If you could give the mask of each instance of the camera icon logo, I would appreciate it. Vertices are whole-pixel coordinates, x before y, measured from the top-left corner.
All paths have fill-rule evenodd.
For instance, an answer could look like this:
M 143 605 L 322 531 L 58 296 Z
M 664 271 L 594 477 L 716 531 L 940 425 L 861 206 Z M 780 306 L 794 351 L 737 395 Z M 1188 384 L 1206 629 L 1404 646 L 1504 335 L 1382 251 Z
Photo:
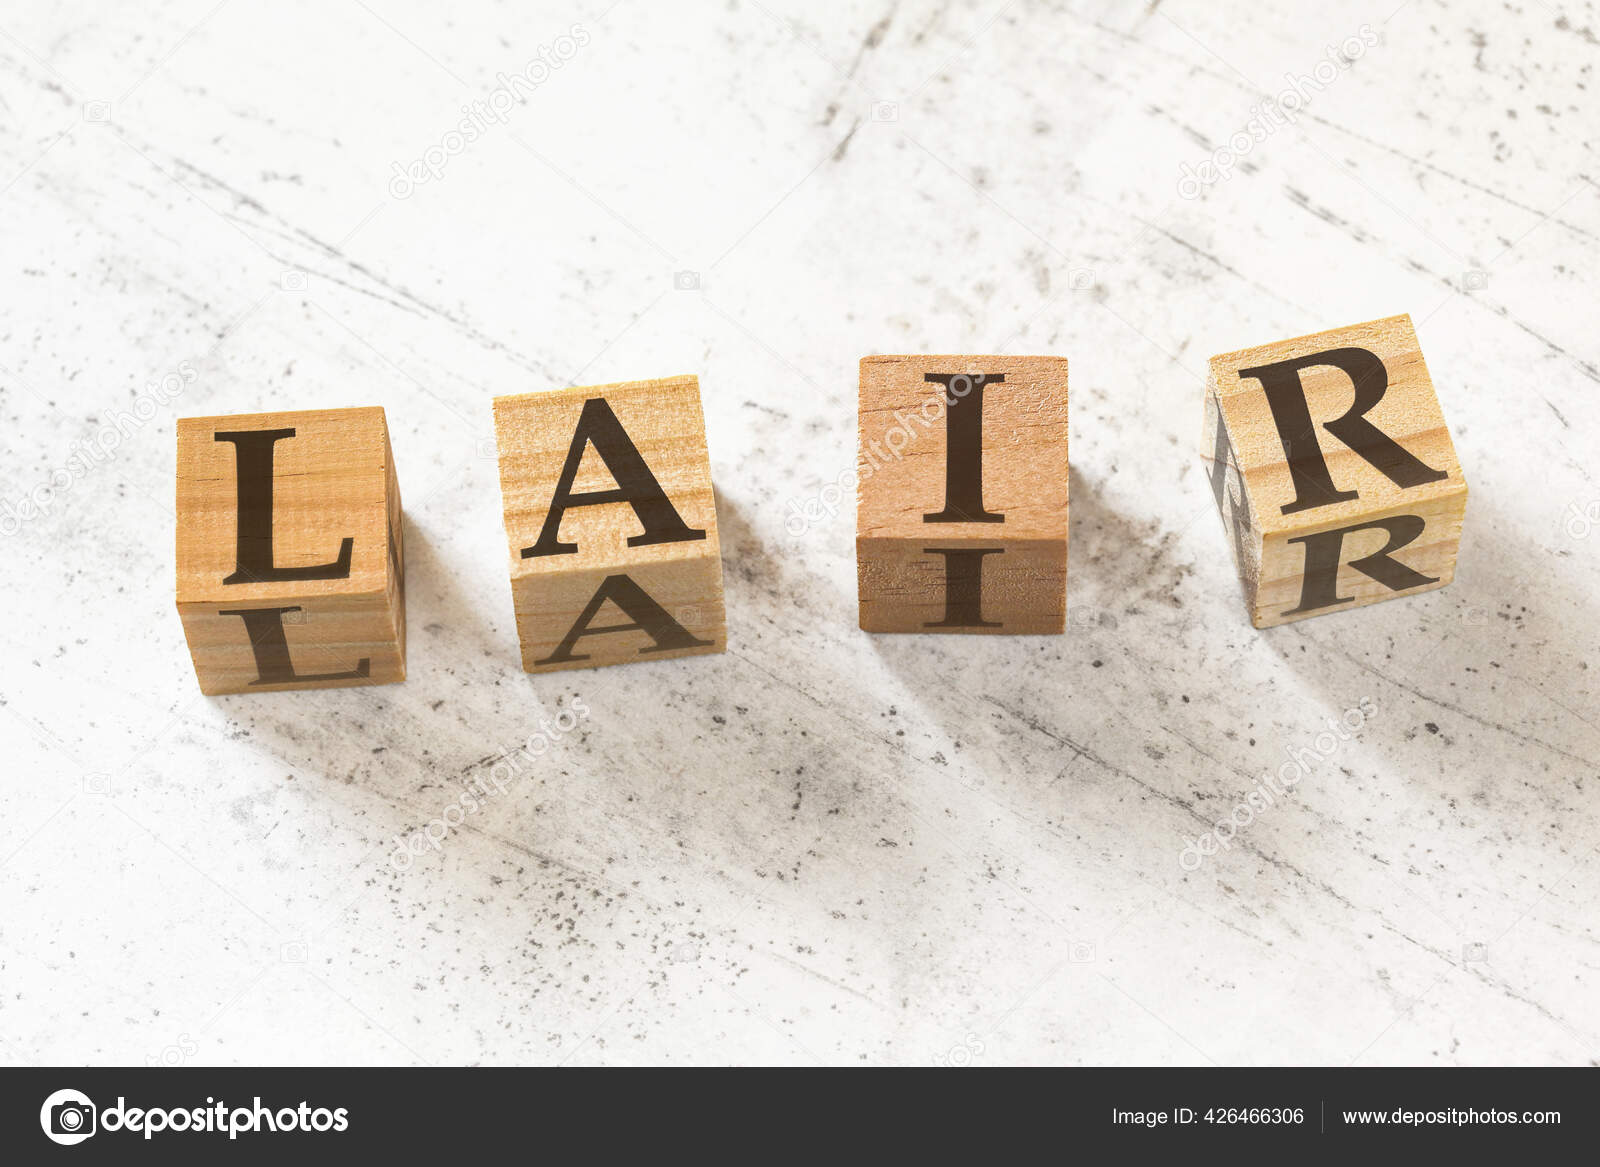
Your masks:
M 1586 539 L 1592 532 L 1596 525 L 1600 525 L 1600 499 L 1590 501 L 1585 507 L 1580 508 L 1576 500 L 1570 504 L 1565 524 L 1565 530 L 1568 536 L 1576 540 Z
M 701 287 L 700 273 L 693 271 L 684 270 L 675 272 L 673 278 L 673 284 L 676 291 L 698 291 Z
M 1480 270 L 1469 270 L 1462 274 L 1460 282 L 1462 290 L 1468 292 L 1485 290 L 1488 286 L 1489 276 L 1487 272 Z
M 881 101 L 873 104 L 871 108 L 871 119 L 876 122 L 893 122 L 898 120 L 898 104 L 890 101 Z
M 675 963 L 692 963 L 698 960 L 700 956 L 699 946 L 692 942 L 681 942 L 675 946 L 669 955 L 669 960 Z
M 41 1126 L 45 1134 L 51 1141 L 61 1145 L 75 1145 L 94 1135 L 97 1128 L 97 1107 L 87 1096 L 77 1090 L 66 1089 L 55 1091 L 47 1097 L 41 1108 L 40 1117 Z
M 1085 941 L 1074 941 L 1069 948 L 1069 961 L 1073 963 L 1090 963 L 1096 961 L 1096 948 L 1094 943 Z
M 111 115 L 111 102 L 100 100 L 92 100 L 84 103 L 82 112 L 83 120 L 90 123 L 104 123 L 109 122 Z
M 290 292 L 302 292 L 306 290 L 308 285 L 308 277 L 304 271 L 296 270 L 287 270 L 281 274 L 279 283 L 282 290 Z
M 305 963 L 308 958 L 308 947 L 306 942 L 297 940 L 283 943 L 280 949 L 280 958 L 283 963 Z

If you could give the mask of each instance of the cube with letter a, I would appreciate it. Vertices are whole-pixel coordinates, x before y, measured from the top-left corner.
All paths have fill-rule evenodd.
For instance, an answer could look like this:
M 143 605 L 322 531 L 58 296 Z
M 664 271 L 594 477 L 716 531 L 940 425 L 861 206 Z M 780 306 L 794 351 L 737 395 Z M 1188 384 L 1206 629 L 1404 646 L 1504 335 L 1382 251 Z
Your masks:
M 509 543 L 513 604 L 525 671 L 542 672 L 725 651 L 724 595 L 716 510 L 697 378 L 681 377 L 496 397 L 494 411 L 505 525 Z
M 857 553 L 860 628 L 871 633 L 1062 633 L 1065 624 L 1068 521 L 1068 361 L 1050 356 L 886 355 L 864 357 L 860 364 Z
M 1217 356 L 1211 359 L 1202 450 L 1209 480 L 1243 584 L 1253 624 L 1262 628 L 1441 587 L 1453 578 L 1468 490 L 1409 316 L 1402 315 Z
M 177 421 L 176 549 L 177 605 L 202 692 L 216 694 L 373 684 L 404 680 L 406 647 L 401 502 L 384 410 L 371 407 L 188 418 Z

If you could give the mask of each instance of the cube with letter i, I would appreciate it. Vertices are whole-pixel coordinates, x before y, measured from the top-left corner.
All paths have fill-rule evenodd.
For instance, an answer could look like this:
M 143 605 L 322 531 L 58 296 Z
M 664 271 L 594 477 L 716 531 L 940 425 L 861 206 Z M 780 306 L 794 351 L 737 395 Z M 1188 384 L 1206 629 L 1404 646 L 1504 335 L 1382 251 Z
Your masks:
M 725 651 L 724 593 L 716 510 L 698 383 L 693 375 L 673 378 L 539 392 L 495 398 L 494 411 L 505 525 L 509 544 L 513 605 L 525 671 L 541 672 Z
M 384 410 L 370 407 L 179 419 L 177 426 L 176 547 L 177 605 L 202 692 L 219 694 L 386 683 L 405 679 L 405 616 L 401 502 Z
M 1402 315 L 1213 357 L 1210 366 L 1202 452 L 1209 480 L 1243 584 L 1252 622 L 1262 628 L 1442 587 L 1453 578 L 1468 490 L 1409 316 Z
M 859 617 L 862 630 L 884 633 L 1060 634 L 1065 624 L 1068 521 L 1068 361 L 1050 356 L 882 356 L 863 357 L 860 366 L 857 543 Z

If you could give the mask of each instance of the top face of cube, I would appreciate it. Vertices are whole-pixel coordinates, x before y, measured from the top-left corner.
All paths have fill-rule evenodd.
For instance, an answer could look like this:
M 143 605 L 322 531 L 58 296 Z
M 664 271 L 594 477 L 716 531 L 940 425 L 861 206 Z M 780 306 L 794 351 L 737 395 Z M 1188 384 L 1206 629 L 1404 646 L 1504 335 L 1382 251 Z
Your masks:
M 380 406 L 186 418 L 177 421 L 176 510 L 177 599 L 179 603 L 270 600 L 307 595 L 371 595 L 389 589 L 391 455 L 384 410 Z
M 860 373 L 857 533 L 860 538 L 923 538 L 934 532 L 944 539 L 1067 539 L 1068 466 L 1068 390 L 1066 358 L 1044 356 L 960 355 L 884 355 L 861 358 Z
M 1210 392 L 1216 396 L 1255 524 L 1263 532 L 1345 522 L 1386 507 L 1415 504 L 1465 489 L 1465 481 L 1408 314 L 1219 355 L 1210 360 Z
M 499 397 L 493 403 L 504 514 L 513 578 L 573 570 L 660 563 L 720 554 L 705 429 L 697 378 L 691 376 L 573 388 Z M 664 495 L 666 507 L 650 502 Z

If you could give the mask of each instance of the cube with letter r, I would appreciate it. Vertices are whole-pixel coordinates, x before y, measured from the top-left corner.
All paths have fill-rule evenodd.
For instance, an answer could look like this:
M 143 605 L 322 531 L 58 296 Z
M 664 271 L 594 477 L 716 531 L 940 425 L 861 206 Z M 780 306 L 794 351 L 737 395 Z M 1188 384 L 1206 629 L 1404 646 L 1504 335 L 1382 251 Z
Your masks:
M 1220 355 L 1211 359 L 1202 450 L 1207 476 L 1245 592 L 1252 623 L 1263 628 L 1442 587 L 1453 579 L 1467 496 L 1467 486 L 1410 318 L 1402 315 Z

